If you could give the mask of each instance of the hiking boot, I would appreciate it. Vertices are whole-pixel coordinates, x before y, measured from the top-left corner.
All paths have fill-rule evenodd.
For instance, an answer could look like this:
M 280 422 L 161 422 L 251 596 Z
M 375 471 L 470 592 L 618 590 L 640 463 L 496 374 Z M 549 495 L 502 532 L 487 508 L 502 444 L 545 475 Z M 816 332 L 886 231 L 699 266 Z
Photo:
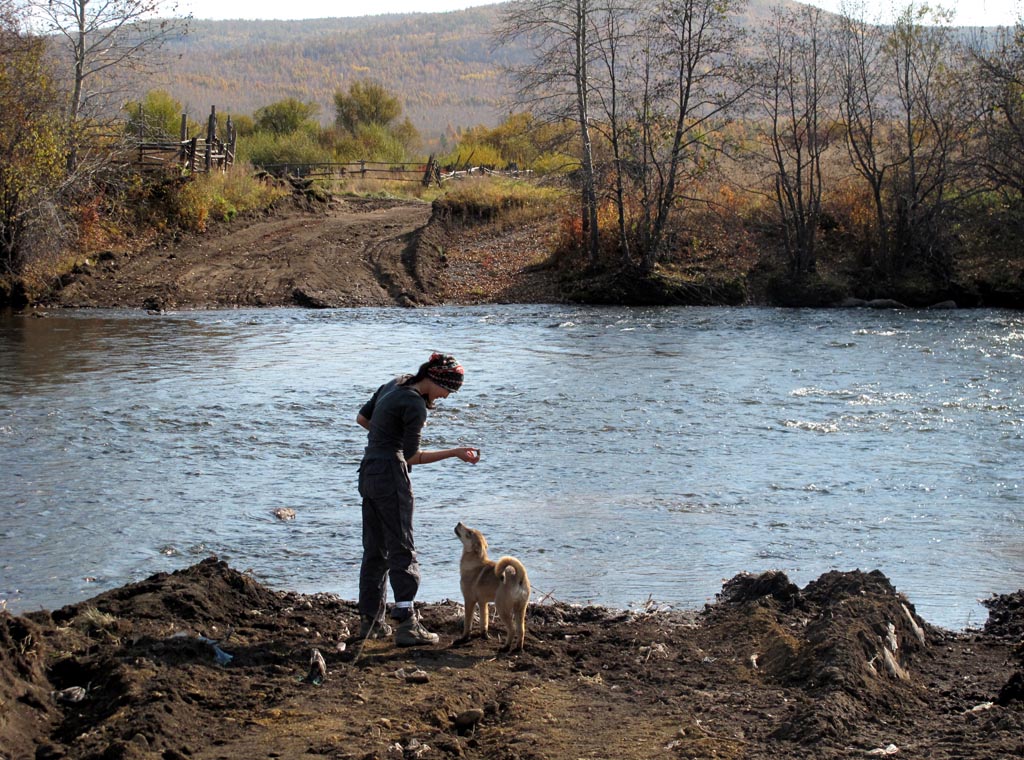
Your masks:
M 437 644 L 440 636 L 425 629 L 419 621 L 418 616 L 412 615 L 399 624 L 395 633 L 395 645 L 401 647 L 406 647 Z
M 393 628 L 381 619 L 379 619 L 375 622 L 373 618 L 365 617 L 361 618 L 358 639 L 382 639 L 390 637 L 393 632 Z

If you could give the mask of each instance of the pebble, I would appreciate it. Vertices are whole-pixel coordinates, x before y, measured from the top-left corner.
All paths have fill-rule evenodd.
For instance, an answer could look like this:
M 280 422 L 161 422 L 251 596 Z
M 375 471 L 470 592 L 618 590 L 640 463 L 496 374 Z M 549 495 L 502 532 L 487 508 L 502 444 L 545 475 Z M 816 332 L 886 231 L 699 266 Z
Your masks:
M 407 674 L 406 673 L 405 679 L 407 683 L 411 683 L 424 684 L 429 682 L 429 675 L 421 669 L 418 669 Z
M 454 717 L 453 723 L 457 731 L 461 733 L 471 731 L 484 718 L 484 711 L 478 708 L 472 708 L 463 711 Z

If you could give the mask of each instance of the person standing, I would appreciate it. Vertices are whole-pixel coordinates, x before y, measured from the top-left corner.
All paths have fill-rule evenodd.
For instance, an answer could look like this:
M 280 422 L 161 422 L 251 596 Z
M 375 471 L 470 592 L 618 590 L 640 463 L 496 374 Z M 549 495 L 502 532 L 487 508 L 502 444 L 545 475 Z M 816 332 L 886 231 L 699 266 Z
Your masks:
M 359 492 L 362 498 L 362 528 L 363 550 L 359 588 L 360 638 L 390 636 L 393 630 L 384 620 L 386 588 L 389 577 L 395 601 L 390 616 L 398 625 L 394 633 L 396 646 L 412 646 L 437 643 L 439 636 L 423 627 L 413 606 L 420 579 L 412 527 L 414 499 L 409 472 L 412 466 L 454 458 L 473 464 L 480 460 L 479 448 L 465 447 L 427 451 L 420 449 L 421 432 L 433 403 L 460 389 L 464 379 L 464 368 L 450 355 L 436 352 L 412 375 L 402 375 L 380 386 L 358 413 L 357 422 L 368 431 L 368 439 L 359 470 Z

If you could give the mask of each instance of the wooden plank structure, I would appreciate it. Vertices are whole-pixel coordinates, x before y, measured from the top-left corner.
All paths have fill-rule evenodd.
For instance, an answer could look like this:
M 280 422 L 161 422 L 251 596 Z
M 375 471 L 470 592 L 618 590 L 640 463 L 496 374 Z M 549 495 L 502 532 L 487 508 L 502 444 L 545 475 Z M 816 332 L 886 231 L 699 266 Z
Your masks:
M 490 167 L 470 166 L 442 168 L 432 154 L 425 163 L 393 163 L 368 161 L 308 163 L 298 164 L 268 164 L 258 167 L 271 174 L 282 178 L 288 176 L 310 179 L 326 183 L 339 182 L 354 178 L 373 178 L 382 180 L 419 182 L 425 186 L 435 183 L 439 186 L 446 180 L 485 175 L 494 176 L 524 177 L 533 173 L 529 170 L 519 170 L 513 167 L 507 170 L 496 170 Z
M 207 122 L 206 135 L 201 138 L 197 136 L 188 137 L 187 114 L 181 114 L 179 141 L 144 140 L 143 132 L 144 122 L 141 106 L 138 120 L 140 133 L 136 147 L 134 164 L 139 170 L 146 171 L 175 165 L 191 172 L 208 172 L 215 168 L 223 170 L 234 163 L 237 134 L 229 115 L 226 124 L 226 136 L 222 140 L 217 133 L 216 107 L 212 106 Z
M 439 166 L 432 155 L 426 163 L 422 162 L 411 163 L 403 162 L 379 162 L 362 160 L 349 162 L 328 162 L 295 164 L 283 163 L 262 165 L 259 168 L 275 176 L 282 177 L 290 176 L 310 179 L 326 183 L 345 181 L 353 178 L 419 182 L 425 186 L 433 182 L 440 184 Z

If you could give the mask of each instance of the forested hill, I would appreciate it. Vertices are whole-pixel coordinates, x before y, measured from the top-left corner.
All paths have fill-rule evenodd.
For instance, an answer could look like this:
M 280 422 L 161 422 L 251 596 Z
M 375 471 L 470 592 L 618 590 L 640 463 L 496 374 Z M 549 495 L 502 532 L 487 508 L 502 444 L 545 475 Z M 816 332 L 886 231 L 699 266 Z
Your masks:
M 527 53 L 523 46 L 495 47 L 492 35 L 503 5 L 490 5 L 456 12 L 292 21 L 192 21 L 187 35 L 169 46 L 170 61 L 151 87 L 165 89 L 199 118 L 212 104 L 225 114 L 250 114 L 258 108 L 289 97 L 319 104 L 323 123 L 333 120 L 333 94 L 358 79 L 373 79 L 400 97 L 407 115 L 427 140 L 434 141 L 446 128 L 497 124 L 507 111 L 504 66 L 524 59 Z
M 165 89 L 200 119 L 212 104 L 225 114 L 250 114 L 259 107 L 290 97 L 321 105 L 321 122 L 333 120 L 333 94 L 356 79 L 373 79 L 401 98 L 405 111 L 425 139 L 433 144 L 447 128 L 498 124 L 508 112 L 509 87 L 504 74 L 505 66 L 527 60 L 530 52 L 522 42 L 498 48 L 492 34 L 507 3 L 502 3 L 451 12 L 292 21 L 192 21 L 187 35 L 169 46 L 170 62 L 150 88 Z M 753 29 L 767 17 L 772 0 L 752 0 L 739 22 Z

